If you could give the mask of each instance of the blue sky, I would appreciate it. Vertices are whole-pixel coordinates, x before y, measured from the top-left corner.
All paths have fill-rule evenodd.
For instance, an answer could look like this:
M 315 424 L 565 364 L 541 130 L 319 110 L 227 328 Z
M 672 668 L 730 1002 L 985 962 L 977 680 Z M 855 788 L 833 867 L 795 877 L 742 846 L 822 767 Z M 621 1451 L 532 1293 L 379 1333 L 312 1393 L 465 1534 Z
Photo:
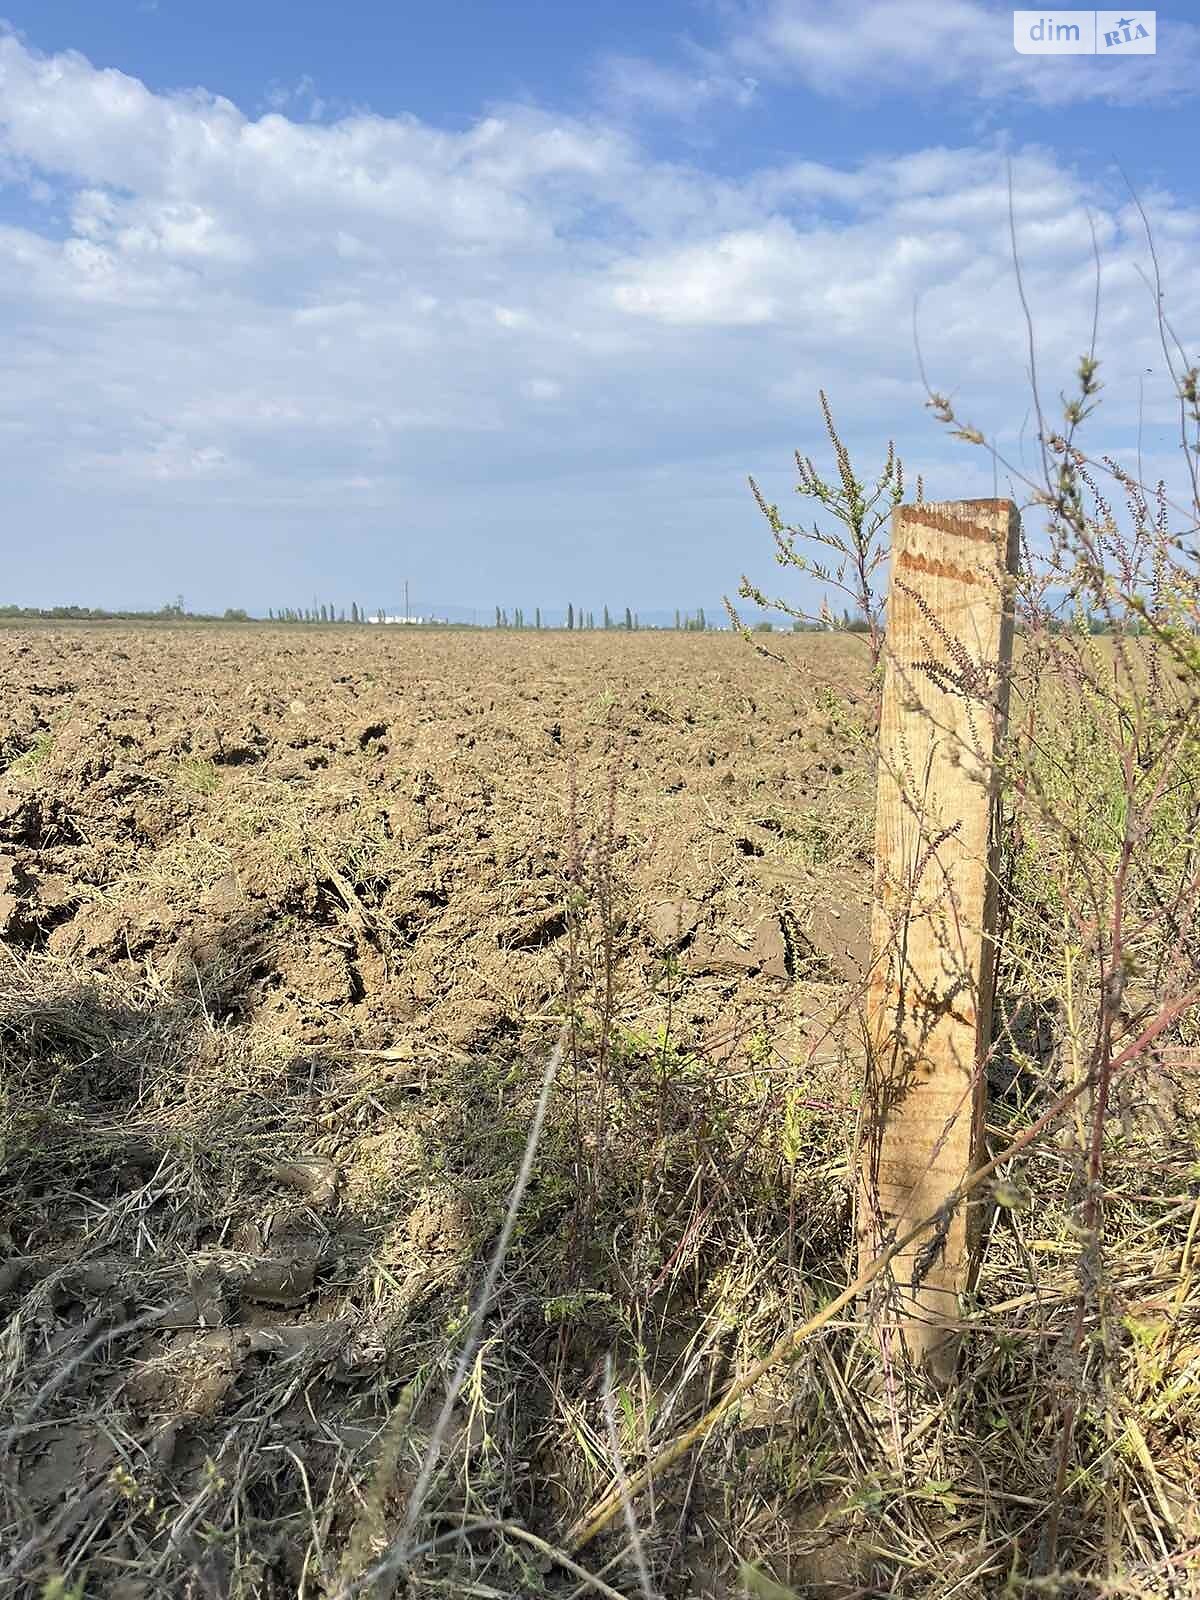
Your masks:
M 1105 403 L 1094 446 L 1132 451 L 1141 389 L 1147 470 L 1169 466 L 1171 400 L 1145 284 L 1146 250 L 1118 162 L 1152 213 L 1175 327 L 1186 342 L 1200 334 L 1197 24 L 1184 9 L 1158 13 L 1158 55 L 1120 61 L 1017 56 L 1009 11 L 977 0 L 749 0 L 743 4 L 366 3 L 0 0 L 0 463 L 5 489 L 3 600 L 155 605 L 181 591 L 193 606 L 396 602 L 404 577 L 421 600 L 513 607 L 710 605 L 745 570 L 770 582 L 770 546 L 744 484 L 749 471 L 784 501 L 792 448 L 822 455 L 816 389 L 826 388 L 854 448 L 871 464 L 891 435 L 938 496 L 991 492 L 991 466 L 941 435 L 923 408 L 911 330 L 915 302 L 929 376 L 1015 456 L 1028 447 L 1026 366 L 1007 241 L 1007 164 L 1049 396 L 1066 383 L 1091 319 L 1091 216 L 1102 247 Z

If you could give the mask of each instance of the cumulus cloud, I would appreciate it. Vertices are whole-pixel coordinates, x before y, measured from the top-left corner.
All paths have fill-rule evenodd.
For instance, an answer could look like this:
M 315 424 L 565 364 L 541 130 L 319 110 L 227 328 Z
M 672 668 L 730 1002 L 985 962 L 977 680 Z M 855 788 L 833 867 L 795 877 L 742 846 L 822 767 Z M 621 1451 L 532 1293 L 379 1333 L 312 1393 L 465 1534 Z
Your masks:
M 481 603 L 513 581 L 511 552 L 542 529 L 537 568 L 546 603 L 591 562 L 597 581 L 621 558 L 647 604 L 668 602 L 703 571 L 702 598 L 744 562 L 728 535 L 753 521 L 741 482 L 811 443 L 811 395 L 824 384 L 855 438 L 896 431 L 944 494 L 975 492 L 968 464 L 935 473 L 947 450 L 922 415 L 911 331 L 914 302 L 931 378 L 958 391 L 974 419 L 1017 439 L 1027 404 L 1024 342 L 1009 258 L 1006 157 L 998 148 L 933 149 L 841 167 L 805 159 L 732 177 L 658 159 L 610 120 L 498 107 L 461 132 L 356 111 L 321 123 L 270 112 L 256 119 L 211 94 L 165 95 L 74 54 L 48 57 L 0 35 L 0 169 L 40 201 L 0 228 L 0 291 L 8 307 L 0 339 L 8 380 L 0 394 L 0 461 L 12 514 L 38 528 L 9 569 L 47 596 L 90 537 L 115 539 L 104 581 L 128 583 L 137 539 L 160 538 L 190 595 L 227 585 L 238 571 L 266 604 L 285 539 L 296 569 L 324 582 L 352 542 L 411 527 L 430 592 Z M 1143 282 L 1140 221 L 1124 197 L 1090 185 L 1046 151 L 1027 150 L 1014 160 L 1018 232 L 1046 370 L 1063 379 L 1086 339 L 1091 315 L 1091 216 L 1103 250 L 1114 438 L 1136 402 L 1134 375 L 1162 365 Z M 1200 317 L 1194 272 L 1200 217 L 1168 195 L 1149 195 L 1177 327 L 1186 338 Z M 1148 379 L 1149 422 L 1169 415 L 1162 371 Z

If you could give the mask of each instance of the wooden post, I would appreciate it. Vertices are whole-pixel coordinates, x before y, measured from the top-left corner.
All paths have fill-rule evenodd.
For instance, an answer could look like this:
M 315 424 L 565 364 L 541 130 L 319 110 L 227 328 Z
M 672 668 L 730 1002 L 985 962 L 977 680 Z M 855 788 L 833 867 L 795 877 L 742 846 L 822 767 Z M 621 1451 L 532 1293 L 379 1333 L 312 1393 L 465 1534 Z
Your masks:
M 1012 579 L 1017 559 L 1019 518 L 1009 500 L 980 500 L 897 507 L 893 515 L 892 560 L 881 711 L 871 975 L 868 999 L 868 1067 L 859 1236 L 864 1264 L 892 1239 L 930 1216 L 936 1222 L 892 1264 L 882 1337 L 938 1383 L 950 1382 L 957 1355 L 958 1298 L 971 1282 L 971 1241 L 963 1206 L 948 1215 L 938 1210 L 979 1159 L 994 977 L 996 763 L 1006 719 L 1012 644 Z

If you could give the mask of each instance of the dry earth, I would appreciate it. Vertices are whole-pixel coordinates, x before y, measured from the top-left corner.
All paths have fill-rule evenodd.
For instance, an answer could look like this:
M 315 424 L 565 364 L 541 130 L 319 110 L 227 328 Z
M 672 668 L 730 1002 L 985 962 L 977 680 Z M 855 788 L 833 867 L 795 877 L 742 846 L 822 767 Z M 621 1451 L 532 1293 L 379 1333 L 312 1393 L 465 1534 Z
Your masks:
M 772 1246 L 836 1265 L 847 1239 L 843 1158 L 854 1115 L 843 1004 L 861 962 L 873 808 L 864 653 L 856 639 L 776 638 L 788 665 L 768 661 L 734 635 L 387 632 L 379 629 L 59 628 L 0 631 L 0 1037 L 6 1089 L 0 1312 L 9 1431 L 1 1589 L 38 1595 L 57 1572 L 88 1595 L 335 1593 L 346 1547 L 378 1551 L 395 1530 L 466 1303 L 494 1241 L 546 1055 L 568 1010 L 577 1022 L 513 1259 L 458 1440 L 441 1446 L 460 1463 L 437 1506 L 517 1515 L 552 1540 L 606 1478 L 585 1436 L 574 1468 L 551 1440 L 597 1425 L 598 1362 L 614 1343 L 652 1344 L 640 1381 L 670 1380 L 677 1405 L 755 1348 L 754 1313 L 738 1313 L 737 1272 L 772 1273 L 717 1203 L 726 1147 L 749 1151 Z M 782 1093 L 830 1160 L 803 1226 L 788 1216 L 787 1155 L 760 1136 Z M 696 1481 L 678 1525 L 697 1548 L 679 1593 L 718 1594 L 728 1562 Z M 720 1298 L 731 1305 L 717 1354 L 688 1368 L 682 1356 Z M 544 1570 L 465 1593 L 570 1592 Z M 605 1259 L 579 1232 L 581 1183 Z

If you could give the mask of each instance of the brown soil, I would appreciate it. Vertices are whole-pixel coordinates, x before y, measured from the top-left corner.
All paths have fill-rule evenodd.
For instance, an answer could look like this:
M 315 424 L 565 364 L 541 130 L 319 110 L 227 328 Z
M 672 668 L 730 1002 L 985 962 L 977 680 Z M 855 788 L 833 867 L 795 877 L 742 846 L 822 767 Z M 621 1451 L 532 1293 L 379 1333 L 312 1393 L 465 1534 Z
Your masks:
M 44 629 L 0 631 L 0 984 L 0 1037 L 9 1097 L 0 1288 L 15 1427 L 6 1469 L 5 1593 L 35 1593 L 60 1569 L 91 1595 L 293 1593 L 327 1594 L 379 1447 L 379 1430 L 407 1384 L 430 1381 L 492 1241 L 569 983 L 593 1011 L 604 939 L 617 972 L 616 1020 L 628 1060 L 651 1059 L 658 1029 L 714 1082 L 786 1081 L 843 1142 L 854 1113 L 834 1031 L 863 961 L 871 831 L 871 746 L 864 654 L 858 640 L 781 638 L 789 667 L 767 661 L 734 635 L 397 633 L 394 629 Z M 592 1358 L 610 1336 L 587 1315 L 570 1353 L 548 1315 L 514 1338 L 523 1358 L 587 1394 Z M 551 1538 L 575 1510 L 569 1485 L 531 1487 L 528 1460 L 511 1491 L 516 1511 Z M 569 1200 L 544 1179 L 526 1223 L 549 1261 Z M 404 1464 L 378 1513 L 389 1528 L 410 1469 Z M 841 1201 L 831 1184 L 826 1225 L 838 1240 Z M 645 1282 L 671 1272 L 666 1247 Z

